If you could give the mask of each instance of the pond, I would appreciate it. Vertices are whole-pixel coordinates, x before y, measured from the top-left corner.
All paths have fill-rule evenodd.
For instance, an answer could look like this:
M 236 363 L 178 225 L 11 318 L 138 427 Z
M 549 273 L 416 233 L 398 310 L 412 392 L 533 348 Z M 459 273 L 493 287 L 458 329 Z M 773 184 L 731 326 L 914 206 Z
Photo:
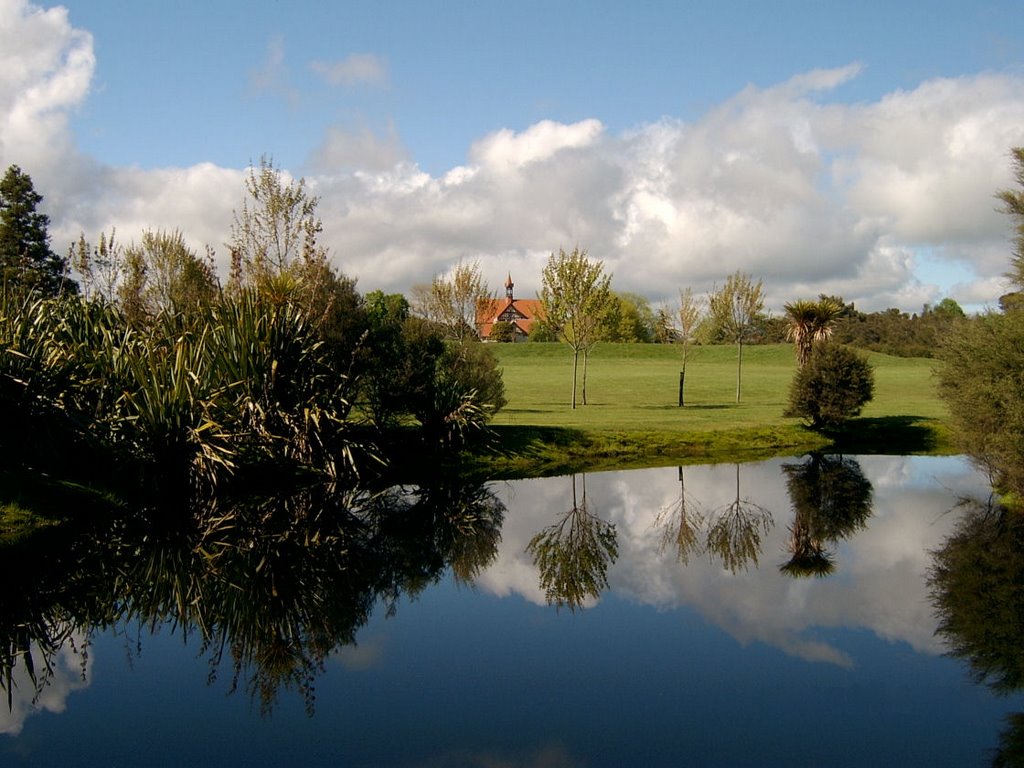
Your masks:
M 11 765 L 652 766 L 752 766 L 973 765 L 989 763 L 998 748 L 1011 760 L 1020 741 L 1018 677 L 1019 620 L 989 633 L 984 622 L 1021 613 L 1016 586 L 997 581 L 1024 572 L 1014 556 L 1024 550 L 984 540 L 997 513 L 957 503 L 963 497 L 988 499 L 986 481 L 961 458 L 821 456 L 732 465 L 677 467 L 427 489 L 395 489 L 382 496 L 345 500 L 342 524 L 312 524 L 297 512 L 323 500 L 288 501 L 240 521 L 213 512 L 194 528 L 139 529 L 120 519 L 69 535 L 53 532 L 6 554 L 0 613 L 8 702 L 0 708 L 0 764 Z M 975 564 L 995 562 L 988 582 L 977 581 Z M 983 671 L 1001 690 L 973 681 Z

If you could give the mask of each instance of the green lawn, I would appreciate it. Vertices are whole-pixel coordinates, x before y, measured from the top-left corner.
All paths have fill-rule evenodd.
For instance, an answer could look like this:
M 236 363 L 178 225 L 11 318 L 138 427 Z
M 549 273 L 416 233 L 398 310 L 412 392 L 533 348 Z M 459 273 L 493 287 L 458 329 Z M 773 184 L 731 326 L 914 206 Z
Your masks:
M 587 384 L 588 404 L 571 410 L 572 353 L 568 346 L 554 343 L 494 344 L 504 377 L 508 404 L 493 421 L 504 443 L 556 468 L 559 455 L 568 463 L 604 457 L 610 462 L 648 464 L 674 461 L 682 457 L 706 458 L 743 451 L 755 453 L 795 453 L 832 444 L 832 439 L 808 431 L 798 419 L 783 417 L 795 364 L 792 346 L 783 344 L 744 347 L 741 401 L 736 403 L 736 347 L 728 346 L 697 348 L 686 365 L 686 406 L 677 406 L 680 359 L 679 349 L 669 345 L 600 343 L 590 356 Z M 876 377 L 875 397 L 842 440 L 860 451 L 925 452 L 946 450 L 945 409 L 936 392 L 932 360 L 870 354 Z

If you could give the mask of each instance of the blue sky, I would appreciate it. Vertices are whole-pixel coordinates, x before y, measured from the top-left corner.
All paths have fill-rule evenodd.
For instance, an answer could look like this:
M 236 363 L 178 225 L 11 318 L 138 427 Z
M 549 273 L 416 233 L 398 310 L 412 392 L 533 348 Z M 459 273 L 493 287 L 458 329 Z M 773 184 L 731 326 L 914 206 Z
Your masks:
M 197 248 L 210 243 L 223 257 L 247 164 L 265 154 L 320 194 L 325 239 L 337 267 L 358 278 L 361 289 L 405 290 L 462 261 L 478 261 L 493 287 L 511 270 L 522 295 L 532 295 L 548 253 L 579 244 L 608 265 L 617 287 L 671 303 L 682 286 L 705 291 L 737 268 L 764 279 L 770 303 L 835 292 L 867 309 L 895 306 L 914 311 L 949 294 L 971 308 L 996 303 L 1009 257 L 1009 222 L 995 212 L 995 189 L 1012 185 L 1008 149 L 1024 143 L 1024 22 L 1016 3 L 460 2 L 183 2 L 71 0 L 63 5 L 0 0 L 0 163 L 22 165 L 46 197 L 56 249 L 83 231 L 90 240 L 114 226 L 125 241 L 150 228 L 179 228 Z

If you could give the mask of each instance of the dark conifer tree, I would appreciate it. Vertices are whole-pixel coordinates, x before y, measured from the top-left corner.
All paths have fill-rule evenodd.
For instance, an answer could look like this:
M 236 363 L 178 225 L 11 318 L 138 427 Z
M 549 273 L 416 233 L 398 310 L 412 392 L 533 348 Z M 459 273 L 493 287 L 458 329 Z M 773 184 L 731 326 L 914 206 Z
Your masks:
M 66 261 L 51 250 L 48 231 L 49 217 L 37 209 L 43 198 L 34 188 L 31 177 L 15 165 L 11 165 L 0 181 L 0 285 L 19 286 L 39 291 L 51 296 L 76 287 L 67 276 Z

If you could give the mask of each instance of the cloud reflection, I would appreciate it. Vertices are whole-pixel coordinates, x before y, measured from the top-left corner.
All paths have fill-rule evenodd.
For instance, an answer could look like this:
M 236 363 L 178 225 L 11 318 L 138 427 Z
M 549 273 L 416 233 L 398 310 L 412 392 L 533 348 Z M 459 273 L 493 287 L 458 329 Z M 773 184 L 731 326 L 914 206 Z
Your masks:
M 14 667 L 10 686 L 11 698 L 11 708 L 0 706 L 0 733 L 15 736 L 20 734 L 27 718 L 40 712 L 62 713 L 66 710 L 67 700 L 71 693 L 88 687 L 90 683 L 91 658 L 81 654 L 79 650 L 83 643 L 83 638 L 78 636 L 63 646 L 59 652 L 45 660 L 36 647 L 32 647 L 32 656 L 35 669 L 41 670 L 47 661 L 52 667 L 52 674 L 47 679 L 40 692 L 23 664 Z
M 682 498 L 704 510 L 724 507 L 736 499 L 735 465 L 701 466 L 592 474 L 586 478 L 591 507 L 617 529 L 619 558 L 608 570 L 609 589 L 617 595 L 662 610 L 689 607 L 742 643 L 763 642 L 796 657 L 848 667 L 857 664 L 853 650 L 836 647 L 829 630 L 861 628 L 887 640 L 907 643 L 918 652 L 937 654 L 945 650 L 935 634 L 936 622 L 929 604 L 925 575 L 929 566 L 929 552 L 937 548 L 952 528 L 954 516 L 946 514 L 956 502 L 956 496 L 985 490 L 983 479 L 961 459 L 946 457 L 862 457 L 858 463 L 875 490 L 873 512 L 866 525 L 835 546 L 835 573 L 826 579 L 793 579 L 778 570 L 786 560 L 794 508 L 787 492 L 784 465 L 794 459 L 779 459 L 740 466 L 744 497 L 771 513 L 775 523 L 760 540 L 759 564 L 732 572 L 719 559 L 692 553 L 684 563 L 665 541 L 665 510 L 678 509 Z M 546 603 L 526 547 L 532 536 L 549 524 L 554 511 L 571 505 L 572 485 L 568 477 L 507 483 L 494 488 L 508 508 L 498 558 L 477 580 L 478 587 L 498 596 L 517 594 L 539 605 Z

